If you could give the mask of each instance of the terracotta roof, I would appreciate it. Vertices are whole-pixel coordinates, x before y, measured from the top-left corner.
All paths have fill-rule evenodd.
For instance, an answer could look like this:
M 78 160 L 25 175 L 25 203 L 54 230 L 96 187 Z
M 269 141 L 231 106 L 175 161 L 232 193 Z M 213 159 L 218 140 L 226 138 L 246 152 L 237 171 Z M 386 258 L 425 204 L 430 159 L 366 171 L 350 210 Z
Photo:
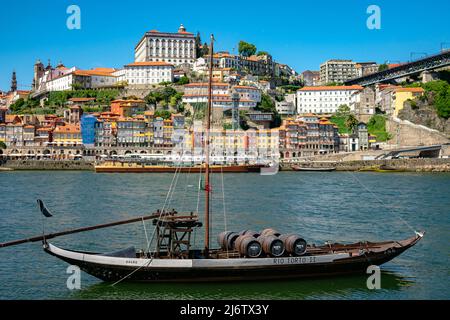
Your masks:
M 365 89 L 361 86 L 355 85 L 351 86 L 319 86 L 305 87 L 298 90 L 299 91 L 331 91 L 350 90 L 361 90 Z
M 185 87 L 193 87 L 202 86 L 207 87 L 208 85 L 208 83 L 204 82 L 206 83 L 194 83 L 186 84 Z M 213 86 L 224 86 L 228 87 L 229 85 L 228 83 L 214 82 L 213 81 Z
M 251 86 L 244 86 L 236 85 L 238 86 L 234 86 L 234 88 L 243 89 L 259 90 L 258 88 Z
M 77 125 L 68 124 L 64 126 L 57 126 L 54 131 L 56 133 L 79 133 L 81 132 L 80 127 L 81 126 Z
M 419 87 L 408 88 L 404 88 L 400 87 L 401 88 L 395 88 L 395 91 L 398 92 L 406 92 L 419 93 L 423 93 L 424 91 L 424 89 Z
M 83 76 L 104 76 L 115 77 L 115 76 L 111 74 L 115 71 L 114 69 L 100 68 L 96 68 L 98 69 L 86 70 L 76 70 L 72 72 L 74 75 Z
M 136 100 L 132 99 L 128 100 L 120 99 L 115 100 L 111 101 L 111 103 L 145 103 L 145 101 L 140 99 Z
M 127 65 L 126 65 L 127 67 L 134 66 L 169 66 L 173 67 L 173 65 L 169 63 L 162 61 L 156 61 L 152 62 L 150 61 L 148 62 L 134 62 Z

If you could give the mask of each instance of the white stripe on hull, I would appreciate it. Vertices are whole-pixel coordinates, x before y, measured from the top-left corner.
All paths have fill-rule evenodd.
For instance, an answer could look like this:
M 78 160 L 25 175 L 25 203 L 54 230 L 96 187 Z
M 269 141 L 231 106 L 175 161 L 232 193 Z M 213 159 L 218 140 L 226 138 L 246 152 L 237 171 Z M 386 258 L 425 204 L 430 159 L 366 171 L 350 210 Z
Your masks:
M 162 268 L 210 268 L 255 267 L 281 265 L 298 265 L 324 263 L 330 263 L 337 259 L 342 259 L 351 256 L 347 253 L 341 253 L 299 257 L 262 258 L 241 258 L 219 259 L 153 259 L 131 258 L 111 257 L 98 255 L 79 253 L 58 248 L 52 244 L 48 244 L 48 250 L 56 255 L 78 261 L 112 266 Z

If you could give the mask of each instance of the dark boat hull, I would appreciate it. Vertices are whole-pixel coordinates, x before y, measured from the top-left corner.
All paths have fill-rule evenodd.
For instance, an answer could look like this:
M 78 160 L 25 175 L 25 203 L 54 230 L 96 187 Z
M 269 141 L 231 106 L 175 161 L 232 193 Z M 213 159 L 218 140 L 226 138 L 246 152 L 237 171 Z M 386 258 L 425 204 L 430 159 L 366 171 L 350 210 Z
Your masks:
M 164 166 L 129 166 L 125 165 L 121 166 L 115 165 L 117 166 L 96 166 L 94 170 L 98 173 L 173 173 L 177 172 L 186 173 L 201 173 L 206 170 L 202 167 L 198 166 L 188 167 Z M 210 166 L 210 173 L 239 173 L 256 172 L 260 172 L 260 169 L 264 166 L 260 165 L 232 165 L 228 166 Z
M 215 265 L 207 266 L 210 259 L 201 259 L 196 261 L 205 262 L 206 266 L 196 265 L 174 267 L 152 266 L 128 266 L 87 261 L 84 259 L 72 258 L 68 255 L 59 253 L 51 248 L 44 248 L 47 252 L 63 260 L 72 265 L 77 265 L 85 272 L 106 282 L 115 282 L 123 279 L 134 282 L 197 282 L 220 281 L 240 281 L 308 278 L 345 275 L 358 273 L 362 274 L 366 272 L 368 266 L 373 265 L 379 266 L 391 260 L 399 255 L 419 241 L 421 237 L 416 237 L 400 242 L 394 242 L 402 245 L 388 246 L 377 252 L 373 251 L 352 257 L 341 254 L 342 258 L 338 257 L 331 261 L 315 263 L 317 256 L 311 255 L 299 257 L 290 257 L 255 259 L 245 259 L 252 264 L 245 263 L 244 259 L 236 259 L 237 263 L 233 265 L 234 259 L 225 259 L 227 263 L 221 266 Z M 187 259 L 185 264 L 189 264 Z M 69 252 L 63 249 L 57 249 Z M 220 262 L 220 259 L 215 262 Z

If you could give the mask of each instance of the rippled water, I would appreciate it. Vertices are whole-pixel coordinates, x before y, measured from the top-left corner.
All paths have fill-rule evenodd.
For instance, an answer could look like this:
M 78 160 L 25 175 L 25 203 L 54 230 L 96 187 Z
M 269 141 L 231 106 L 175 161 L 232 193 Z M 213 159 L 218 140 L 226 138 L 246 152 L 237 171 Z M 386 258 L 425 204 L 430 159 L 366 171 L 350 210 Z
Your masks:
M 231 230 L 275 228 L 282 232 L 299 232 L 310 242 L 322 243 L 328 240 L 346 242 L 365 240 L 405 239 L 413 235 L 412 229 L 427 231 L 425 238 L 416 246 L 383 267 L 381 290 L 367 290 L 365 276 L 292 281 L 277 281 L 246 283 L 169 284 L 133 284 L 123 283 L 113 287 L 83 273 L 81 291 L 70 291 L 66 288 L 67 264 L 43 252 L 39 243 L 28 244 L 0 249 L 0 299 L 266 299 L 448 299 L 450 295 L 449 248 L 450 232 L 450 174 L 436 174 L 317 173 L 282 172 L 275 176 L 261 176 L 257 174 L 224 174 L 225 196 L 225 209 L 222 200 L 221 175 L 214 175 L 213 236 L 226 228 Z M 36 207 L 36 198 L 42 198 L 54 214 L 53 218 L 45 219 L 45 230 L 49 232 L 119 220 L 152 212 L 163 205 L 173 174 L 97 174 L 90 172 L 2 172 L 0 176 L 0 242 L 42 234 L 42 219 Z M 145 246 L 144 227 L 139 223 L 53 239 L 54 244 L 71 249 L 107 252 L 133 245 L 140 248 Z M 180 175 L 170 208 L 196 211 L 198 175 Z M 200 248 L 203 235 L 200 231 L 194 238 Z

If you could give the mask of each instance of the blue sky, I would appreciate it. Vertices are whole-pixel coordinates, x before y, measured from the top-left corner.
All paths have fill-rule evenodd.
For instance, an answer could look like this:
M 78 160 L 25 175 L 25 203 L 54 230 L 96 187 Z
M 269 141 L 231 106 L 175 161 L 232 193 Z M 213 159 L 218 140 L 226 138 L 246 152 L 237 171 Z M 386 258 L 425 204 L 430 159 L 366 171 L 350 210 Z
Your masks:
M 352 59 L 356 61 L 396 62 L 409 60 L 412 52 L 433 54 L 439 51 L 442 42 L 446 42 L 445 47 L 450 47 L 450 25 L 448 21 L 450 1 L 446 0 L 419 1 L 415 0 L 356 0 L 334 1 L 330 0 L 314 1 L 307 0 L 247 1 L 170 1 L 136 0 L 130 1 L 76 0 L 2 1 L 0 8 L 3 13 L 0 22 L 0 89 L 9 90 L 12 70 L 17 70 L 19 89 L 27 89 L 32 80 L 34 62 L 39 58 L 45 63 L 49 57 L 54 64 L 61 60 L 67 67 L 76 66 L 80 68 L 107 67 L 120 67 L 133 60 L 134 47 L 145 31 L 153 29 L 176 32 L 181 22 L 191 32 L 200 32 L 204 41 L 210 33 L 215 33 L 217 49 L 232 51 L 240 40 L 252 42 L 261 50 L 270 52 L 276 61 L 289 64 L 299 72 L 309 69 L 318 69 L 320 64 L 330 58 Z M 66 26 L 66 8 L 72 4 L 76 4 L 81 8 L 82 30 L 69 30 Z M 366 26 L 368 5 L 377 4 L 381 9 L 381 30 L 369 30 Z M 412 58 L 419 58 L 421 54 L 414 54 Z

